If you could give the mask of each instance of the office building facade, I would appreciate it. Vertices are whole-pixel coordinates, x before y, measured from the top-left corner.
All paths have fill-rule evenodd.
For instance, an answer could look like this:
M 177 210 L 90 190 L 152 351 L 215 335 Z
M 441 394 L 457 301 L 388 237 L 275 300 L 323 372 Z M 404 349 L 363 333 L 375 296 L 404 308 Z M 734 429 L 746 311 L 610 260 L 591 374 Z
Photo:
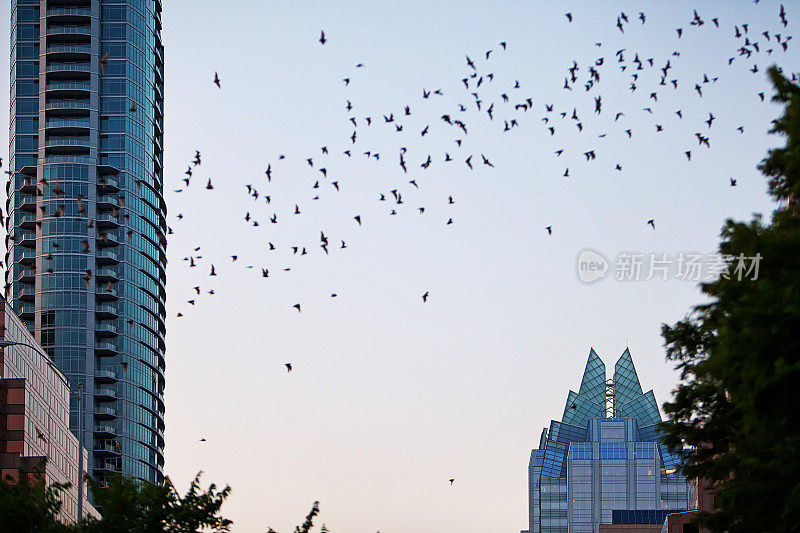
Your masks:
M 6 290 L 14 309 L 59 368 L 74 382 L 86 385 L 87 411 L 84 423 L 90 472 L 99 482 L 116 472 L 154 483 L 163 479 L 164 424 L 166 208 L 163 196 L 163 55 L 160 0 L 11 0 L 11 110 L 8 197 L 8 242 Z M 70 430 L 78 432 L 77 403 L 71 402 Z M 96 452 L 113 446 L 121 451 L 113 455 Z
M 84 473 L 88 457 L 85 449 L 79 447 L 79 441 L 68 428 L 70 388 L 64 374 L 49 364 L 37 350 L 41 350 L 27 328 L 15 314 L 8 303 L 0 298 L 0 340 L 31 345 L 0 348 L 0 476 L 4 481 L 8 476 L 17 481 L 21 475 L 42 476 L 46 484 L 70 482 L 71 486 L 60 494 L 62 504 L 58 518 L 65 523 L 78 522 L 78 482 L 79 452 L 84 454 Z M 83 516 L 100 516 L 87 500 L 84 490 Z
M 630 352 L 626 349 L 615 365 L 614 377 L 607 380 L 605 366 L 594 350 L 590 351 L 579 392 L 569 392 L 561 421 L 553 421 L 541 434 L 539 448 L 532 451 L 529 466 L 529 533 L 598 533 L 600 524 L 610 524 L 634 517 L 664 522 L 663 512 L 693 508 L 694 486 L 677 473 L 678 458 L 670 453 L 661 443 L 657 427 L 661 417 L 652 391 L 643 394 Z

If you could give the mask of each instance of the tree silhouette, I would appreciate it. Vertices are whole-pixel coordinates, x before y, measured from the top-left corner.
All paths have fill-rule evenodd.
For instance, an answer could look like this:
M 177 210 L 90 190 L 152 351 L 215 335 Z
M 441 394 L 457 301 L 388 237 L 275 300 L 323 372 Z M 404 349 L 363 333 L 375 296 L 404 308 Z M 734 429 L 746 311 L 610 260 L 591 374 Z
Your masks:
M 125 532 L 148 533 L 166 532 L 171 533 L 193 533 L 201 530 L 205 531 L 228 532 L 233 522 L 219 515 L 221 507 L 231 491 L 229 485 L 219 491 L 213 483 L 205 491 L 200 488 L 201 473 L 197 474 L 185 495 L 181 496 L 167 477 L 163 483 L 156 485 L 142 482 L 119 475 L 112 477 L 107 487 L 102 486 L 91 478 L 87 478 L 87 483 L 95 498 L 95 503 L 103 512 L 100 520 L 89 517 L 84 522 L 82 531 L 102 533 L 121 533 Z
M 713 530 L 733 533 L 759 531 L 800 532 L 800 357 L 800 210 L 796 204 L 800 196 L 800 88 L 786 79 L 775 66 L 768 71 L 777 92 L 772 101 L 784 104 L 784 114 L 775 121 L 771 133 L 786 136 L 786 146 L 771 150 L 758 168 L 768 177 L 770 195 L 787 207 L 773 212 L 772 222 L 766 225 L 758 214 L 748 223 L 727 220 L 723 228 L 719 252 L 734 257 L 726 277 L 702 285 L 702 292 L 711 298 L 711 303 L 697 306 L 685 319 L 672 326 L 661 326 L 668 357 L 681 372 L 681 382 L 673 392 L 673 401 L 663 404 L 669 420 L 662 424 L 668 445 L 676 452 L 691 448 L 681 469 L 686 475 L 708 481 L 715 491 L 715 511 L 698 515 L 701 523 Z M 757 279 L 739 279 L 734 262 L 739 257 L 761 257 Z

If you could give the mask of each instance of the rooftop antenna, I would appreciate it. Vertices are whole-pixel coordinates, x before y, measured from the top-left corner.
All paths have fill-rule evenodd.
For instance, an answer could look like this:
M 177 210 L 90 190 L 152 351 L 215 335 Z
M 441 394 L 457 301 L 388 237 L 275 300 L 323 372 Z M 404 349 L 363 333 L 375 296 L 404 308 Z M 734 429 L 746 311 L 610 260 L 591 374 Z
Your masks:
M 614 418 L 616 413 L 615 404 L 615 386 L 613 378 L 608 378 L 605 383 L 605 412 L 606 418 Z

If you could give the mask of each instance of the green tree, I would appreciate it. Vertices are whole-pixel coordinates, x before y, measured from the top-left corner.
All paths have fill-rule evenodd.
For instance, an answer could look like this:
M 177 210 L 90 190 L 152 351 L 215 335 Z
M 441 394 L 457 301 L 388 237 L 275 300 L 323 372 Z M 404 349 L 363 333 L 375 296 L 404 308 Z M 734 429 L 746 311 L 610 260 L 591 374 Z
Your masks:
M 182 497 L 168 478 L 162 483 L 156 485 L 137 481 L 120 475 L 113 477 L 107 487 L 102 487 L 92 479 L 87 478 L 87 483 L 95 498 L 96 505 L 102 508 L 102 518 L 98 520 L 90 517 L 84 521 L 83 530 L 88 532 L 109 533 L 192 533 L 202 530 L 221 532 L 229 531 L 233 522 L 220 516 L 220 509 L 231 490 L 229 486 L 219 491 L 213 483 L 204 492 L 200 487 L 200 472 L 192 482 L 187 493 Z
M 54 483 L 46 486 L 43 476 L 30 477 L 23 473 L 17 481 L 9 475 L 0 482 L 0 532 L 30 533 L 37 532 L 67 532 L 70 528 L 58 522 L 57 517 L 62 505 L 61 500 L 61 494 L 71 486 L 67 484 Z
M 293 533 L 309 533 L 313 525 L 313 521 L 315 517 L 319 514 L 319 502 L 315 501 L 303 524 L 300 526 L 296 526 Z M 323 524 L 320 529 L 320 533 L 326 533 L 329 531 L 325 525 Z M 270 527 L 266 533 L 278 533 Z
M 156 485 L 141 482 L 122 476 L 113 477 L 107 488 L 103 487 L 87 476 L 87 487 L 94 492 L 96 506 L 102 506 L 102 518 L 86 517 L 81 525 L 68 525 L 60 523 L 57 518 L 62 506 L 62 493 L 70 487 L 70 483 L 46 485 L 43 477 L 30 477 L 22 474 L 18 482 L 9 476 L 0 483 L 0 533 L 67 533 L 71 532 L 104 533 L 194 533 L 200 531 L 228 532 L 233 522 L 220 516 L 220 508 L 232 490 L 227 486 L 219 491 L 213 483 L 206 491 L 200 488 L 200 473 L 192 482 L 186 494 L 181 496 L 167 477 L 163 483 Z
M 757 279 L 739 280 L 732 263 L 728 277 L 702 285 L 702 292 L 710 297 L 710 303 L 697 306 L 685 319 L 672 326 L 661 326 L 668 357 L 681 372 L 681 381 L 673 393 L 673 400 L 663 405 L 669 419 L 663 425 L 667 444 L 676 451 L 691 447 L 682 469 L 687 476 L 708 480 L 714 486 L 716 511 L 699 515 L 699 521 L 714 531 L 745 532 L 800 532 L 800 346 L 800 210 L 796 207 L 800 194 L 800 89 L 773 67 L 769 71 L 776 93 L 772 100 L 784 105 L 784 115 L 774 122 L 771 133 L 786 136 L 786 146 L 771 150 L 758 168 L 769 178 L 769 194 L 789 207 L 774 212 L 771 223 L 765 224 L 759 215 L 747 223 L 728 220 L 723 227 L 719 252 L 732 256 L 761 257 Z

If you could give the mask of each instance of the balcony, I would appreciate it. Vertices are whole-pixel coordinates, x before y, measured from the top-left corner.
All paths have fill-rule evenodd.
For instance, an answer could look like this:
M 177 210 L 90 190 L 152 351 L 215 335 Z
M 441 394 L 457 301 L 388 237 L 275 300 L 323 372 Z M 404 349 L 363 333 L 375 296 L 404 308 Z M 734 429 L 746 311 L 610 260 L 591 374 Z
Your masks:
M 113 289 L 108 289 L 98 290 L 95 294 L 96 299 L 99 301 L 114 301 L 118 300 L 119 296 L 118 295 L 117 290 L 112 288 Z
M 114 192 L 118 192 L 120 189 L 118 182 L 112 178 L 104 178 L 99 180 L 98 181 L 97 188 L 101 193 Z
M 103 176 L 113 175 L 117 175 L 122 171 L 114 166 L 101 164 L 97 166 L 98 175 L 99 174 Z M 103 179 L 101 178 L 99 182 Z
M 48 117 L 45 122 L 46 134 L 58 136 L 58 135 L 71 134 L 78 136 L 84 136 L 88 138 L 89 130 L 91 123 L 89 117 L 68 117 L 64 118 L 60 117 Z
M 45 34 L 48 38 L 52 37 L 52 39 L 48 39 L 48 43 L 63 42 L 89 42 L 91 35 L 91 25 L 62 25 L 48 24 Z
M 91 18 L 91 9 L 87 7 L 52 7 L 47 9 L 46 14 L 48 22 L 72 23 L 89 23 Z
M 89 141 L 88 137 L 78 136 L 73 137 L 49 137 L 44 142 L 45 147 L 49 148 L 55 146 L 74 146 L 89 147 Z
M 46 110 L 63 109 L 74 109 L 89 110 L 90 106 L 90 100 L 85 98 L 83 99 L 51 99 L 46 102 L 45 107 Z
M 111 401 L 116 400 L 117 394 L 115 390 L 106 388 L 96 388 L 95 391 L 95 398 L 99 401 Z
M 98 305 L 95 309 L 95 313 L 98 318 L 105 319 L 116 319 L 119 315 L 117 310 L 114 306 L 108 305 Z
M 45 86 L 54 82 L 83 82 L 88 85 L 91 73 L 91 61 L 58 61 L 51 57 L 44 69 L 46 73 Z
M 103 210 L 110 210 L 119 208 L 119 199 L 115 197 L 107 195 L 99 195 L 97 198 L 97 205 L 98 209 Z
M 45 141 L 45 147 L 58 146 L 88 146 L 90 142 L 89 136 L 50 136 Z
M 95 221 L 99 229 L 115 229 L 119 227 L 119 223 L 118 218 L 108 213 L 102 213 L 97 216 Z
M 90 91 L 90 83 L 88 79 L 84 81 L 68 81 L 50 80 L 46 82 L 45 87 L 46 96 L 53 98 L 88 98 Z
M 19 307 L 19 311 L 18 313 L 20 317 L 24 320 L 33 320 L 35 317 L 35 304 L 23 304 Z
M 33 302 L 35 299 L 35 288 L 31 286 L 27 286 L 23 285 L 19 291 L 19 300 L 26 302 Z
M 20 192 L 27 194 L 36 194 L 36 188 L 35 179 L 32 178 L 28 178 L 23 181 L 23 183 L 20 188 Z M 35 174 L 34 177 L 35 178 Z
M 95 381 L 99 383 L 114 383 L 118 381 L 118 377 L 116 372 L 109 370 L 95 370 Z
M 21 273 L 17 279 L 20 282 L 24 284 L 31 284 L 35 283 L 36 278 L 36 274 L 35 270 L 28 268 L 24 268 Z
M 90 114 L 90 100 L 87 98 L 72 98 L 68 99 L 52 98 L 45 103 L 46 115 L 46 119 L 58 118 L 62 119 L 77 118 L 88 119 Z
M 91 16 L 91 11 L 90 7 L 48 7 L 46 14 L 49 17 L 53 16 L 68 15 Z M 67 2 L 70 3 L 75 3 L 73 2 Z
M 36 231 L 25 231 L 20 234 L 19 240 L 19 244 L 24 247 L 35 248 L 36 244 Z
M 66 62 L 54 61 L 48 63 L 45 68 L 45 73 L 75 72 L 86 73 L 90 73 L 91 63 L 89 62 Z
M 15 256 L 15 260 L 17 260 L 22 264 L 28 266 L 34 264 L 36 255 L 36 250 L 27 248 L 19 248 Z
M 110 338 L 115 337 L 119 334 L 117 328 L 114 324 L 108 323 L 104 323 L 96 326 L 95 331 L 96 336 L 103 338 Z
M 23 167 L 22 167 L 19 172 L 23 174 L 32 178 L 35 178 L 37 175 L 37 166 L 35 165 L 28 165 Z
M 101 436 L 108 436 L 112 437 L 116 436 L 116 428 L 110 426 L 104 425 L 99 426 L 95 426 L 94 431 L 95 434 L 99 434 Z
M 35 212 L 36 206 L 36 197 L 23 197 L 20 201 L 19 208 L 24 211 Z
M 104 443 L 94 443 L 93 450 L 96 456 L 117 456 L 121 455 L 121 449 L 118 444 Z
M 82 156 L 54 156 L 50 157 L 37 158 L 37 161 L 41 164 L 65 163 L 86 164 L 90 165 L 96 162 L 95 158 L 86 157 Z
M 108 249 L 101 249 L 96 254 L 96 259 L 97 263 L 102 265 L 117 264 L 119 260 L 118 256 L 115 251 Z
M 105 282 L 110 281 L 115 282 L 119 280 L 119 276 L 117 272 L 110 268 L 100 268 L 95 272 L 95 276 L 99 282 Z
M 91 35 L 91 27 L 88 25 L 66 25 L 48 24 L 46 31 L 46 35 L 67 34 L 72 34 Z
M 94 414 L 95 418 L 103 420 L 111 420 L 117 418 L 117 414 L 116 409 L 112 408 L 104 407 L 95 407 Z
M 101 460 L 96 463 L 94 470 L 99 471 L 104 473 L 107 472 L 115 473 L 120 472 L 120 468 L 118 467 L 116 463 L 109 461 L 103 461 Z
M 89 93 L 91 89 L 91 85 L 89 81 L 70 81 L 55 80 L 49 81 L 45 84 L 45 91 L 76 91 Z
M 29 230 L 35 230 L 36 224 L 36 213 L 22 212 L 17 218 L 18 224 L 21 228 Z
M 66 137 L 61 136 L 57 137 L 52 137 L 45 140 L 45 155 L 88 155 L 90 148 L 89 146 L 90 142 L 88 138 L 78 137 Z
M 56 43 L 47 45 L 46 49 L 46 53 L 78 53 L 91 54 L 91 48 L 89 44 L 62 44 Z
M 91 49 L 89 43 L 85 44 L 51 44 L 46 47 L 46 56 L 48 61 L 88 62 L 90 57 Z
M 116 355 L 120 352 L 117 347 L 113 342 L 105 341 L 99 341 L 95 343 L 95 354 L 99 356 L 112 356 Z
M 105 234 L 97 236 L 97 243 L 98 247 L 102 248 L 118 246 L 120 242 L 116 234 L 112 233 L 105 233 Z

